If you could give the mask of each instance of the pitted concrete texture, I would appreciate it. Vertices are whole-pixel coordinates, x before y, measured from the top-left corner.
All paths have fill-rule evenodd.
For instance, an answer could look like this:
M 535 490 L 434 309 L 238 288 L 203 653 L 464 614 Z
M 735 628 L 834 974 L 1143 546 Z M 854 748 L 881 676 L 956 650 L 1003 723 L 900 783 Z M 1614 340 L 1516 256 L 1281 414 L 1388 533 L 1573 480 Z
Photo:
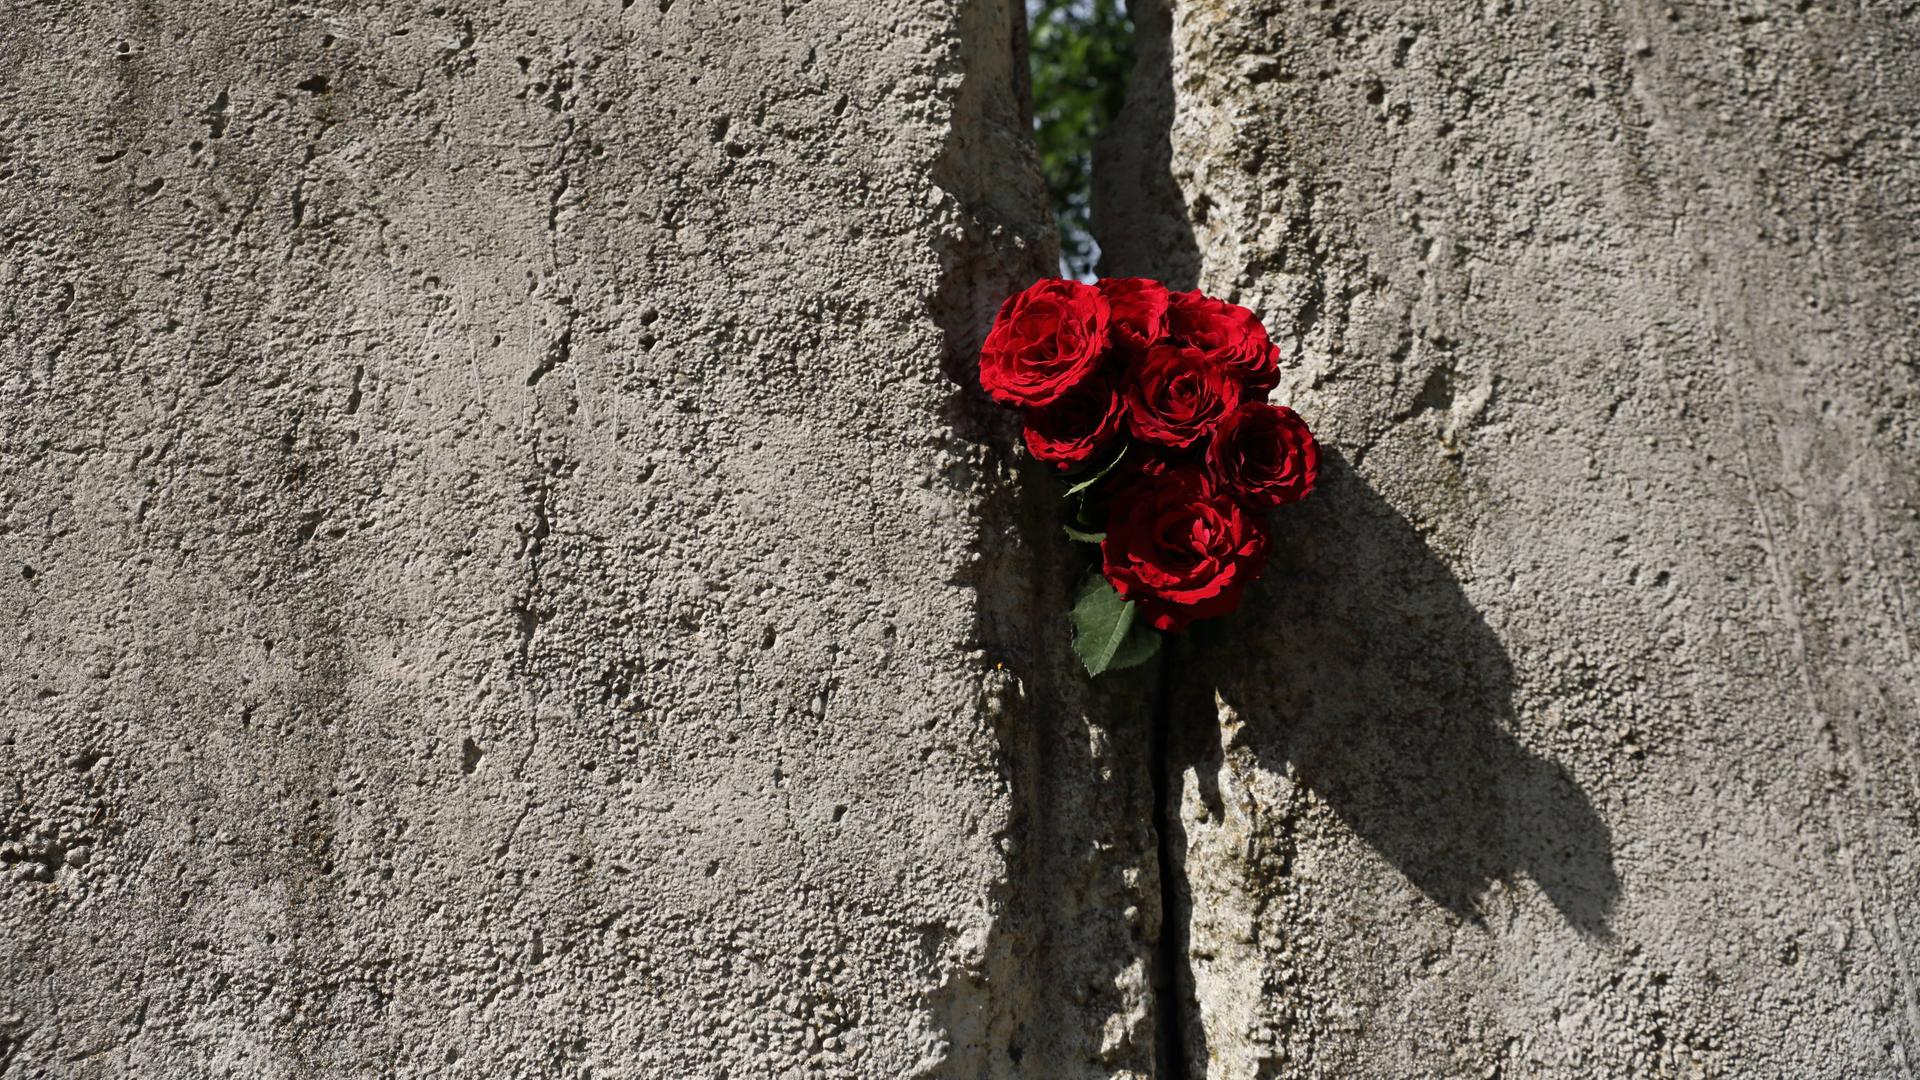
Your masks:
M 1219 640 L 1170 661 L 1182 903 L 1167 918 L 1181 941 L 1186 1076 L 1387 1077 L 1914 1076 L 1920 1065 L 1920 392 L 1920 15 L 1897 5 L 1296 3 L 1220 0 L 1174 4 L 1160 84 L 1172 122 L 1169 158 L 1194 239 L 1199 285 L 1261 310 L 1288 342 L 1287 399 L 1316 424 L 1331 452 L 1320 493 L 1282 521 L 1270 578 Z
M 1076 803 L 1095 729 L 1030 626 L 1048 569 L 997 537 L 1024 505 L 1005 436 L 952 381 L 998 298 L 1052 265 L 1051 229 L 1018 98 L 1019 33 L 1004 3 L 575 0 L 565 3 L 11 5 L 0 19 L 0 605 L 8 638 L 0 688 L 0 1073 L 8 1077 L 736 1077 L 979 1075 L 1014 1053 L 1048 1076 L 1121 1074 L 1153 1047 L 1142 955 L 1158 909 L 1128 911 L 1127 889 L 1157 896 L 1150 859 L 1016 846 L 1015 821 L 1054 821 L 1056 836 L 1109 838 L 1143 822 L 1123 783 Z M 1049 788 L 999 741 L 1040 716 L 1066 733 L 1069 773 Z M 1040 942 L 1019 927 L 1048 911 L 1012 895 L 1050 866 L 1081 921 Z

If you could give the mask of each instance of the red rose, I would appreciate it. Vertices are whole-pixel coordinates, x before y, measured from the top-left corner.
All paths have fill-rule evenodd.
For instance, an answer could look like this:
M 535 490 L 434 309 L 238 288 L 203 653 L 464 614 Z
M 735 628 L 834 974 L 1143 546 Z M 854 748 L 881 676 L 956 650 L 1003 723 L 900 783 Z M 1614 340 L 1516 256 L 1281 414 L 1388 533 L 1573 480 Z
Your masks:
M 1191 467 L 1174 469 L 1161 476 L 1132 485 L 1114 504 L 1102 550 L 1104 575 L 1123 598 L 1139 605 L 1139 613 L 1158 629 L 1178 632 L 1193 620 L 1228 614 L 1237 607 L 1246 586 L 1260 574 L 1266 555 L 1267 537 L 1257 517 L 1212 483 L 1204 473 Z
M 1242 391 L 1239 383 L 1222 367 L 1194 350 L 1162 345 L 1153 347 L 1129 366 L 1125 390 L 1130 430 L 1138 439 L 1176 448 L 1186 448 L 1208 435 L 1222 416 L 1239 405 Z
M 1214 483 L 1258 506 L 1275 506 L 1303 499 L 1312 489 L 1317 476 L 1317 444 L 1304 421 L 1291 408 L 1249 402 L 1222 418 L 1207 452 L 1207 465 Z
M 1045 278 L 1005 301 L 982 349 L 979 368 L 982 387 L 1001 405 L 1040 406 L 1056 401 L 1095 370 L 1108 343 L 1109 305 L 1098 289 L 1080 282 Z
M 1096 375 L 1079 384 L 1053 403 L 1029 410 L 1026 417 L 1025 440 L 1034 458 L 1065 467 L 1086 461 L 1110 443 L 1121 432 L 1126 409 L 1117 390 L 1108 377 Z
M 1112 316 L 1111 327 L 1114 340 L 1135 350 L 1142 350 L 1160 341 L 1165 335 L 1170 292 L 1161 283 L 1146 278 L 1103 278 L 1096 285 L 1110 304 Z
M 1169 336 L 1175 341 L 1193 348 L 1231 372 L 1245 384 L 1252 397 L 1263 397 L 1278 385 L 1278 349 L 1271 341 L 1262 322 L 1248 309 L 1197 292 L 1171 293 L 1168 321 Z

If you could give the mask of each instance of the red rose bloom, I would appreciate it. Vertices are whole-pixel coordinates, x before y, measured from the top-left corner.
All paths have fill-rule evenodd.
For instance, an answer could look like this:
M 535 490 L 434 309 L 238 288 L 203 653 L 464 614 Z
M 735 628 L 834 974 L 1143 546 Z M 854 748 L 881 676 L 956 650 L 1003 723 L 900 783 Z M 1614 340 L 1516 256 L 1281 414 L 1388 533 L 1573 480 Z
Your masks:
M 1218 490 L 1204 473 L 1194 468 L 1176 468 L 1159 477 L 1134 484 L 1115 501 L 1102 549 L 1104 575 L 1123 598 L 1139 605 L 1139 614 L 1158 630 L 1179 631 L 1196 619 L 1224 615 L 1236 609 L 1247 585 L 1259 575 L 1266 557 L 1267 537 L 1257 517 L 1226 493 Z
M 1111 306 L 1111 330 L 1114 341 L 1137 351 L 1157 343 L 1165 336 L 1170 294 L 1162 283 L 1144 278 L 1106 278 L 1099 281 L 1097 286 Z
M 1031 407 L 1051 404 L 1096 370 L 1108 343 L 1109 305 L 1102 293 L 1091 285 L 1059 279 L 1044 279 L 1005 301 L 982 349 L 979 368 L 982 387 L 1000 404 Z
M 1257 506 L 1275 506 L 1303 499 L 1312 489 L 1317 476 L 1317 444 L 1304 421 L 1291 408 L 1248 402 L 1224 417 L 1217 427 L 1206 458 L 1211 477 L 1217 485 Z
M 1110 379 L 1097 375 L 1079 384 L 1053 403 L 1029 410 L 1026 418 L 1025 441 L 1034 458 L 1064 467 L 1084 462 L 1109 444 L 1122 430 L 1125 412 L 1121 397 Z
M 1264 326 L 1249 309 L 1196 292 L 1171 293 L 1168 321 L 1169 336 L 1176 342 L 1189 346 L 1234 374 L 1250 390 L 1249 397 L 1263 397 L 1278 385 L 1278 348 L 1272 343 Z
M 1205 358 L 1197 351 L 1163 344 L 1149 349 L 1144 356 L 1130 365 L 1125 390 L 1130 431 L 1139 439 L 1175 448 L 1186 448 L 1208 435 L 1222 416 L 1239 405 L 1242 391 L 1239 383 L 1222 366 Z

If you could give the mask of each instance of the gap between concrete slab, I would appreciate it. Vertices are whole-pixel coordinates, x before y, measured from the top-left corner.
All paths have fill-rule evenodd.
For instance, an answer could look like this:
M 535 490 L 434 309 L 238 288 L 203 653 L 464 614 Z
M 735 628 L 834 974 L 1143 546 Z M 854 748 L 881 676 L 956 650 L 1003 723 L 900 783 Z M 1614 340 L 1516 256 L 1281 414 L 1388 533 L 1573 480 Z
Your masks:
M 1161 914 L 1159 934 L 1154 949 L 1154 1008 L 1156 1072 L 1162 1080 L 1189 1080 L 1185 1032 L 1186 1001 L 1193 995 L 1186 952 L 1188 944 L 1189 900 L 1181 895 L 1185 890 L 1184 853 L 1175 849 L 1179 809 L 1178 793 L 1174 790 L 1169 750 L 1172 723 L 1171 694 L 1172 650 L 1165 650 L 1158 659 L 1149 719 L 1148 764 L 1150 768 Z
M 1176 290 L 1196 287 L 1199 269 L 1198 247 L 1184 197 L 1173 170 L 1171 136 L 1175 103 L 1172 73 L 1172 14 L 1167 0 L 1129 0 L 1128 11 L 1133 28 L 1135 63 L 1118 118 L 1096 147 L 1092 167 L 1092 231 L 1101 249 L 1100 276 L 1140 276 L 1158 279 Z M 1158 659 L 1150 708 L 1148 759 L 1153 795 L 1153 824 L 1159 881 L 1160 929 L 1152 955 L 1157 1073 L 1161 1080 L 1185 1080 L 1205 1073 L 1202 1033 L 1188 1028 L 1197 1021 L 1188 949 L 1191 899 L 1186 881 L 1184 828 L 1180 819 L 1181 794 L 1174 759 L 1173 675 L 1180 662 L 1181 642 L 1170 638 Z

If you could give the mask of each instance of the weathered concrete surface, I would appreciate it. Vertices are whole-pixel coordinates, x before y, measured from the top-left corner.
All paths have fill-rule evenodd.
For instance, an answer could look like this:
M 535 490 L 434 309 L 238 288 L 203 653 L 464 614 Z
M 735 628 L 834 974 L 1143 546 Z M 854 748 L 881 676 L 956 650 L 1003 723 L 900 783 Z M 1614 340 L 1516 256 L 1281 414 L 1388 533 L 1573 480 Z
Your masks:
M 1144 828 L 1142 769 L 1077 802 L 1101 771 L 1056 638 L 1032 633 L 1050 569 L 1000 537 L 1026 512 L 1001 431 L 985 426 L 951 379 L 998 297 L 1052 265 L 1050 229 L 1017 100 L 1018 33 L 1004 3 L 580 0 L 496 5 L 11 5 L 0 21 L 0 605 L 8 638 L 0 691 L 0 1074 L 69 1077 L 1016 1075 L 1124 1075 L 1152 1054 L 1143 952 L 1158 923 L 1152 867 L 1113 839 Z
M 1294 360 L 1282 389 L 1336 450 L 1322 493 L 1286 521 L 1271 582 L 1222 642 L 1170 662 L 1187 909 L 1171 912 L 1192 992 L 1184 1034 L 1193 1076 L 1913 1076 L 1920 1064 L 1920 477 L 1920 15 L 1898 5 L 1301 3 L 1176 3 L 1169 45 L 1170 160 L 1192 229 L 1200 285 L 1261 309 L 1289 340 Z

